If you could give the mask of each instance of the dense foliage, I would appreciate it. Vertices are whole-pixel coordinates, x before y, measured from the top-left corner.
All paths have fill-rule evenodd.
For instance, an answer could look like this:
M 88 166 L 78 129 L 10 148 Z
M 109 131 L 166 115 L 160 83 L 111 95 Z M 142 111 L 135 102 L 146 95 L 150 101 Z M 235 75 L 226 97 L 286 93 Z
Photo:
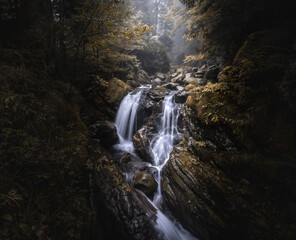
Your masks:
M 213 55 L 217 54 L 224 55 L 229 58 L 233 56 L 249 34 L 260 30 L 276 28 L 288 28 L 293 32 L 296 22 L 295 12 L 296 6 L 295 1 L 289 0 L 285 1 L 275 0 L 263 0 L 259 1 L 255 0 L 219 0 L 215 1 L 209 0 L 183 0 L 182 2 L 187 5 L 190 9 L 184 17 L 184 18 L 188 23 L 187 39 L 192 39 L 197 38 L 201 40 L 203 44 L 203 50 L 202 52 L 208 55 Z
M 108 80 L 114 76 L 119 76 L 125 81 L 133 77 L 139 67 L 139 61 L 129 51 L 137 47 L 136 40 L 140 41 L 143 33 L 150 30 L 149 26 L 145 25 L 131 17 L 130 3 L 116 0 L 104 1 L 95 0 L 75 1 L 61 1 L 22 0 L 18 1 L 0 1 L 0 153 L 0 239 L 90 239 L 94 217 L 90 204 L 89 180 L 86 165 L 88 158 L 89 131 L 87 125 L 98 119 L 106 119 L 114 114 L 108 107 L 106 100 L 101 97 L 106 91 L 109 83 L 97 76 L 98 74 Z

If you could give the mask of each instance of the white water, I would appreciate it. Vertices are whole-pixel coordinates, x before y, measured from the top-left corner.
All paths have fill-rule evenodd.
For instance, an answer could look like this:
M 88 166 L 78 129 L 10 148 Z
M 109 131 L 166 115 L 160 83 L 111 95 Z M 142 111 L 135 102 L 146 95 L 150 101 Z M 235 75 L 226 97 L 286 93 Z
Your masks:
M 166 96 L 163 102 L 163 115 L 161 121 L 161 128 L 158 134 L 152 141 L 150 145 L 152 152 L 152 158 L 154 167 L 156 168 L 158 172 L 156 181 L 158 182 L 158 187 L 157 191 L 154 196 L 152 204 L 156 207 L 157 211 L 157 216 L 156 227 L 161 235 L 161 239 L 170 240 L 195 240 L 197 239 L 193 236 L 178 223 L 171 220 L 160 210 L 163 200 L 161 192 L 161 173 L 162 169 L 165 165 L 169 159 L 170 154 L 173 149 L 174 139 L 179 133 L 177 127 L 179 113 L 177 105 L 174 101 L 174 94 L 170 94 L 169 96 Z
M 117 133 L 119 137 L 119 144 L 116 145 L 115 148 L 122 151 L 127 152 L 133 153 L 134 151 L 134 147 L 132 141 L 133 134 L 135 129 L 135 125 L 137 116 L 137 111 L 141 97 L 142 93 L 142 90 L 135 93 L 133 92 L 129 93 L 122 101 L 120 105 L 120 107 L 116 117 L 115 125 L 117 129 Z
M 170 94 L 169 96 L 166 96 L 163 102 L 163 109 L 162 113 L 161 126 L 157 135 L 151 142 L 150 147 L 151 148 L 153 165 L 158 171 L 157 178 L 158 188 L 152 201 L 147 197 L 148 201 L 157 209 L 157 215 L 156 226 L 155 226 L 159 233 L 159 239 L 168 240 L 195 240 L 197 239 L 193 236 L 176 221 L 171 220 L 161 211 L 163 199 L 161 192 L 161 171 L 169 159 L 170 154 L 173 149 L 174 137 L 178 135 L 177 124 L 179 114 L 176 103 L 174 101 L 174 94 Z M 132 137 L 134 132 L 137 113 L 137 110 L 142 93 L 142 91 L 135 93 L 129 93 L 123 100 L 118 111 L 115 124 L 116 125 L 119 138 L 119 143 L 115 147 L 119 150 L 134 154 L 134 147 L 132 141 Z

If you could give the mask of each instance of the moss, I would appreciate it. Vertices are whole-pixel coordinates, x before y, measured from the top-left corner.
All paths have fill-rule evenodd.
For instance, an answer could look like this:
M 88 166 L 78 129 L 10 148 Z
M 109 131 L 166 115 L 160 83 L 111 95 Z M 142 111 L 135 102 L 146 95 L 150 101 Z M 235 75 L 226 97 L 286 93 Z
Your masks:
M 127 84 L 122 81 L 122 80 L 115 78 L 114 78 L 109 81 L 107 91 L 106 89 L 105 98 L 106 102 L 111 105 L 119 105 L 121 101 L 128 92 L 131 91 L 131 87 Z
M 290 40 L 280 38 L 282 31 L 272 30 L 251 34 L 247 40 L 238 52 L 233 62 L 233 66 L 229 66 L 225 67 L 219 77 L 218 83 L 212 84 L 208 84 L 202 87 L 191 89 L 187 104 L 195 111 L 196 117 L 206 124 L 211 125 L 227 127 L 246 148 L 251 149 L 257 148 L 261 149 L 268 148 L 276 152 L 279 150 L 282 152 L 287 151 L 293 152 L 290 142 L 295 138 L 295 128 L 291 125 L 293 117 L 292 111 L 283 100 L 282 91 L 279 86 L 285 81 L 285 72 L 289 67 L 289 63 L 292 55 L 288 52 L 289 46 L 282 45 Z M 284 134 L 287 130 L 287 126 L 291 130 L 291 134 Z M 279 143 L 281 140 L 285 142 L 281 147 Z M 283 134 L 288 138 L 282 138 Z M 291 88 L 288 92 L 294 91 Z M 277 113 L 273 110 L 277 108 Z

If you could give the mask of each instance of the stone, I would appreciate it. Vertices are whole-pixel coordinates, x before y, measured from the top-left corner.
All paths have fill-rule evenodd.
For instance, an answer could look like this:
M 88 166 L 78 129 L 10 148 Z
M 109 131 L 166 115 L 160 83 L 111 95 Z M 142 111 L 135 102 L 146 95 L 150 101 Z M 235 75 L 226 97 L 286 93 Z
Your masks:
M 158 85 L 162 84 L 162 80 L 159 78 L 157 78 L 153 80 L 152 83 Z
M 185 75 L 185 79 L 188 78 L 192 77 L 192 73 L 190 72 L 191 73 L 186 73 Z
M 146 163 L 141 161 L 142 162 L 138 161 L 132 161 L 127 163 L 127 168 L 128 168 L 130 172 L 145 171 L 147 169 L 147 165 Z
M 193 76 L 197 78 L 203 78 L 205 73 L 205 71 L 199 71 L 193 74 Z
M 177 77 L 178 75 L 178 73 L 174 73 L 170 76 L 173 78 Z
M 182 104 L 186 102 L 188 97 L 189 93 L 185 91 L 184 91 L 177 93 L 175 96 L 175 101 L 176 103 L 180 103 Z
M 176 83 L 182 83 L 183 79 L 184 79 L 184 75 L 183 74 L 179 74 L 171 80 L 171 82 Z
M 105 147 L 107 148 L 111 148 L 112 146 L 118 142 L 118 137 L 116 128 L 112 122 L 106 121 L 99 121 L 94 124 L 90 126 L 90 130 L 91 136 L 95 139 L 99 139 L 101 144 Z
M 148 74 L 143 70 L 139 70 L 137 74 L 137 80 L 138 84 L 146 84 L 150 83 L 150 80 Z
M 168 89 L 173 90 L 177 90 L 177 87 L 180 86 L 176 83 L 171 82 L 169 83 L 168 83 L 164 85 L 162 85 Z
M 170 91 L 162 86 L 160 86 L 160 87 L 152 89 L 147 93 L 147 96 L 154 101 L 158 101 L 163 100 L 163 99 L 169 92 Z
M 185 83 L 188 84 L 198 84 L 200 80 L 198 78 L 190 77 L 186 77 L 184 80 Z
M 92 192 L 91 199 L 94 204 L 92 205 L 96 220 L 99 225 L 104 231 L 108 239 L 138 239 L 147 240 L 152 239 L 152 236 L 155 235 L 152 228 L 151 219 L 155 216 L 156 212 L 155 208 L 143 197 L 135 191 L 127 191 L 127 186 L 122 184 L 115 184 L 119 178 L 119 172 L 109 171 L 115 166 L 111 164 L 112 159 L 102 155 L 100 150 L 98 155 L 97 149 L 93 149 L 90 155 L 95 158 L 106 158 L 106 164 L 98 170 L 93 168 L 89 169 L 91 179 L 91 183 L 90 187 Z M 108 230 L 112 228 L 112 232 Z M 92 160 L 97 161 L 97 159 Z
M 189 77 L 184 79 L 185 84 L 201 85 L 205 85 L 207 82 L 207 80 L 202 78 Z
M 148 173 L 144 171 L 139 171 L 135 173 L 134 178 L 134 187 L 140 190 L 146 194 L 147 196 L 151 196 L 157 189 L 158 185 L 154 178 Z
M 192 70 L 192 72 L 196 73 L 197 71 L 198 73 L 199 68 L 197 67 L 193 67 Z
M 167 77 L 167 75 L 163 73 L 158 72 L 157 74 L 156 72 L 156 77 L 162 80 L 163 82 Z
M 184 69 L 182 68 L 178 68 L 176 72 L 179 73 L 183 73 Z
M 180 86 L 178 86 L 176 87 L 178 91 L 183 91 L 184 89 L 184 87 Z
M 135 135 L 133 137 L 133 142 L 137 152 L 146 162 L 151 162 L 150 151 L 150 142 L 149 140 L 151 136 L 150 137 L 149 132 L 151 132 L 151 130 L 149 127 L 145 126 L 137 131 Z
M 125 154 L 121 157 L 120 162 L 120 164 L 125 164 L 131 161 L 132 157 L 133 156 L 129 153 L 123 153 Z
M 206 70 L 207 67 L 205 63 L 204 66 L 203 64 L 200 68 L 201 71 Z

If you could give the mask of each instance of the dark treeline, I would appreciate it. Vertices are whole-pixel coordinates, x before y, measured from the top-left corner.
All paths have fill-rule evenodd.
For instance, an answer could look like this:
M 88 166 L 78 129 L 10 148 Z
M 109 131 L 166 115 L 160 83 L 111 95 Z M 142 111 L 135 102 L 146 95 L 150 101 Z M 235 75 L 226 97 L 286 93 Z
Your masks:
M 215 1 L 209 0 L 181 0 L 184 4 L 190 8 L 190 16 L 187 18 L 189 23 L 187 36 L 190 38 L 197 38 L 203 41 L 204 52 L 208 54 L 223 54 L 232 58 L 240 46 L 246 39 L 249 34 L 257 31 L 276 28 L 285 29 L 290 29 L 291 33 L 295 32 L 296 17 L 295 15 L 296 5 L 295 1 L 291 0 L 284 1 L 278 0 L 219 0 Z
M 20 0 L 22 1 L 0 1 L 0 18 L 2 45 L 5 46 L 14 42 L 19 46 L 23 46 L 27 47 L 33 43 L 38 44 L 44 51 L 46 58 L 46 67 L 49 72 L 61 75 L 66 71 L 76 72 L 79 64 L 76 63 L 86 64 L 88 60 L 98 63 L 90 71 L 97 72 L 102 68 L 99 63 L 106 56 L 111 57 L 110 51 L 123 53 L 127 53 L 130 44 L 128 40 L 141 36 L 145 31 L 149 30 L 148 25 L 133 22 L 130 18 L 131 14 L 131 3 L 117 0 L 103 1 L 90 0 L 78 1 L 57 0 L 51 1 L 42 1 L 38 0 L 32 1 Z

